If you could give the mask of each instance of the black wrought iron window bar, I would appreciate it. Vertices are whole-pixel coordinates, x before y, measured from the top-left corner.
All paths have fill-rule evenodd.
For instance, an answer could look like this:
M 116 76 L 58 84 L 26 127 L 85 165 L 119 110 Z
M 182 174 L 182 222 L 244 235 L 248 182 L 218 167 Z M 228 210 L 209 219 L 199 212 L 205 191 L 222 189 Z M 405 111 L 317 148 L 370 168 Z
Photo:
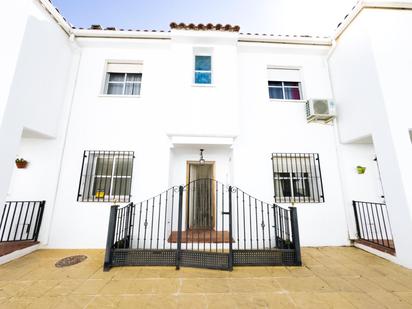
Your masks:
M 129 202 L 131 197 L 131 191 L 134 155 L 134 151 L 96 151 L 86 150 L 83 155 L 83 160 L 79 185 L 77 201 L 84 202 Z
M 319 154 L 315 153 L 273 153 L 272 156 L 273 178 L 274 184 L 274 199 L 276 203 L 321 203 L 325 201 L 324 196 L 321 169 L 320 167 Z

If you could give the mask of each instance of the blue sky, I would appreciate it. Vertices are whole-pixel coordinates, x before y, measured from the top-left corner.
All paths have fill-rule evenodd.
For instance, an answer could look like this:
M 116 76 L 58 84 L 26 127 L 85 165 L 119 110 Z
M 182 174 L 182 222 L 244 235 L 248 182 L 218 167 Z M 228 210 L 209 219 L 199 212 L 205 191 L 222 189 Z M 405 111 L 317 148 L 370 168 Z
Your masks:
M 336 26 L 351 9 L 356 1 L 352 0 L 209 0 L 198 1 L 191 0 L 53 0 L 53 3 L 60 11 L 75 27 L 88 27 L 92 24 L 100 24 L 104 26 L 114 26 L 118 28 L 147 30 L 168 30 L 170 22 L 174 21 L 178 22 L 239 24 L 242 32 L 284 34 L 308 34 L 331 35 Z

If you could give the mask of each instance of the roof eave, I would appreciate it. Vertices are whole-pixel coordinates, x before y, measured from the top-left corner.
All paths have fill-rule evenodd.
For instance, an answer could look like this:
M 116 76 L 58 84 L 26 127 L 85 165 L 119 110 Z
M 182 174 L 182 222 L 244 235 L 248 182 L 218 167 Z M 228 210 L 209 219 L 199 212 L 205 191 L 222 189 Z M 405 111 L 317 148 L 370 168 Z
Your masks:
M 119 38 L 142 39 L 170 39 L 170 32 L 150 31 L 142 31 L 130 30 L 132 31 L 124 30 L 103 30 L 81 29 L 72 29 L 74 35 L 78 38 Z
M 332 39 L 330 38 L 303 37 L 295 36 L 285 37 L 287 36 L 279 36 L 253 35 L 254 36 L 242 34 L 244 35 L 240 35 L 238 41 L 241 42 L 264 43 L 290 44 L 301 45 L 309 45 L 328 46 L 332 46 Z
M 401 1 L 397 2 L 387 1 L 380 1 L 362 0 L 357 3 L 353 9 L 339 25 L 335 31 L 333 38 L 336 42 L 339 38 L 363 9 L 371 8 L 392 9 L 412 9 L 412 2 Z
M 72 25 L 65 19 L 51 2 L 47 0 L 38 0 L 40 5 L 45 8 L 45 9 L 57 23 L 69 36 L 72 34 Z

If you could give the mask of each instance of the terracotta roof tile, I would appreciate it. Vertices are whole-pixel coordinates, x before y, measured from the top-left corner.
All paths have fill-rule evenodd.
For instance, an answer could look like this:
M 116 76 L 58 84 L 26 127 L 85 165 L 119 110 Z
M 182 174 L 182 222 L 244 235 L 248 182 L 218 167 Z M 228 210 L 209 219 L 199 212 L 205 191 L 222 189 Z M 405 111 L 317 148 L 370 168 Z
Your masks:
M 215 24 L 215 25 L 211 23 L 206 24 L 202 24 L 202 23 L 198 24 L 188 23 L 190 24 L 172 22 L 170 25 L 171 30 L 172 29 L 179 30 L 194 30 L 203 31 L 207 30 L 212 31 L 218 31 L 235 32 L 239 32 L 240 28 L 238 25 L 232 25 L 228 24 L 224 25 L 220 24 Z
M 94 30 L 102 30 L 102 29 L 101 25 L 97 24 L 93 24 L 89 29 Z
M 347 14 L 345 16 L 341 22 L 339 22 L 336 28 L 336 29 L 340 27 L 344 20 L 346 20 L 349 15 L 354 11 L 358 4 L 359 4 L 360 0 L 358 0 L 356 4 L 352 7 L 351 11 Z

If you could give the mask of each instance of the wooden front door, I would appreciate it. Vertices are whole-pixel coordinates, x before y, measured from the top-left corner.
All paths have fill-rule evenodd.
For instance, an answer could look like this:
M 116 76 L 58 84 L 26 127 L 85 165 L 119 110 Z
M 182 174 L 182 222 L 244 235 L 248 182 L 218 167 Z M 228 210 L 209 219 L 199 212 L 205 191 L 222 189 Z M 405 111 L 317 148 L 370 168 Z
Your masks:
M 196 161 L 189 161 L 187 164 L 187 184 L 188 182 L 187 191 L 187 229 L 208 230 L 213 229 L 214 225 L 215 199 L 215 191 L 214 170 L 215 164 L 211 161 L 206 161 L 203 165 Z

